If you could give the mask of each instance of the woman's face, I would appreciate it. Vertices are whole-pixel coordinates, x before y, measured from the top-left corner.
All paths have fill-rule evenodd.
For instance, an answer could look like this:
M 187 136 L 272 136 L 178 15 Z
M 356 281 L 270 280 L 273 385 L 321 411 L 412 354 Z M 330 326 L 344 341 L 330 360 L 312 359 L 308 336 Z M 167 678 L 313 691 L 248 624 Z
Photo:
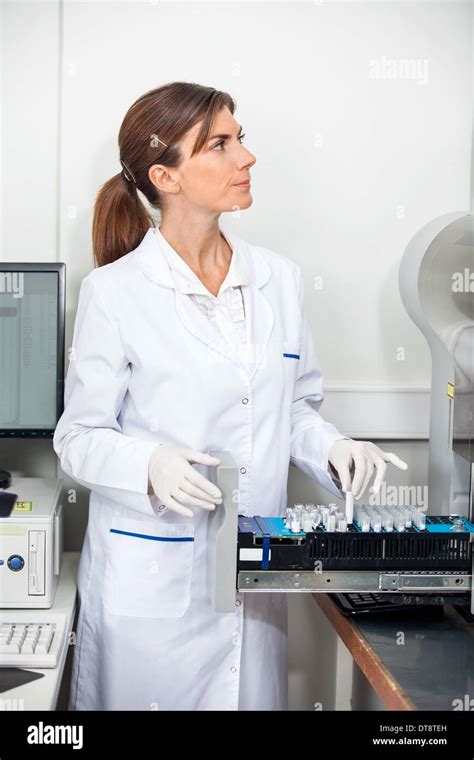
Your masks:
M 150 178 L 165 197 L 164 202 L 175 203 L 174 197 L 186 205 L 219 213 L 248 208 L 253 201 L 249 185 L 237 186 L 242 182 L 250 179 L 250 169 L 256 161 L 255 157 L 242 143 L 243 131 L 226 106 L 217 114 L 208 142 L 199 153 L 191 158 L 191 153 L 202 123 L 198 122 L 189 130 L 181 141 L 181 151 L 184 157 L 178 169 L 159 165 L 150 168 Z

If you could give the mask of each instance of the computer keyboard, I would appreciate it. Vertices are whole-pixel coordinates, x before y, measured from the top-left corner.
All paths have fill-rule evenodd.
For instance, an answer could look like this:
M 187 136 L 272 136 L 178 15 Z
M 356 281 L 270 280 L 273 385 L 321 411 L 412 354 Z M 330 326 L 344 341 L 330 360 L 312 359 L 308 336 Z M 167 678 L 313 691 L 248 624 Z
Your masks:
M 66 619 L 64 615 L 50 615 L 42 617 L 31 615 L 23 620 L 13 614 L 6 614 L 4 609 L 0 614 L 0 667 L 53 668 L 58 665 L 58 659 L 62 649 L 62 645 L 66 631 Z

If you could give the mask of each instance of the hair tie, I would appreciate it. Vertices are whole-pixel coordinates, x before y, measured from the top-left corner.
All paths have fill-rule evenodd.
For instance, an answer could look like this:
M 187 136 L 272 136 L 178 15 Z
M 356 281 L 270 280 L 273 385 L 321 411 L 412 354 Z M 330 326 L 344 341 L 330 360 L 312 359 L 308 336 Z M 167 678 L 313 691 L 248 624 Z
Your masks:
M 123 168 L 121 173 L 125 180 L 130 183 L 133 182 L 136 186 L 136 180 L 133 174 L 123 161 L 122 159 L 119 159 L 121 164 Z
M 121 158 L 120 157 L 120 162 L 123 168 L 121 173 L 124 178 L 128 183 L 133 182 L 136 186 L 136 180 L 133 174 Z M 167 148 L 169 145 L 162 140 L 156 137 L 157 141 L 161 143 Z

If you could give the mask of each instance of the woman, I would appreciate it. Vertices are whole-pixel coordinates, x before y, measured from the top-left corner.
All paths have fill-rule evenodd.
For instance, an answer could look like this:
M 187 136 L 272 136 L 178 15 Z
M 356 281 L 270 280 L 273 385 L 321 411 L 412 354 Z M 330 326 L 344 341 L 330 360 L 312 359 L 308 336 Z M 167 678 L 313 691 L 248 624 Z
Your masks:
M 229 449 L 239 467 L 239 514 L 282 515 L 287 505 L 286 485 L 290 460 L 337 498 L 350 489 L 359 496 L 376 470 L 378 488 L 389 460 L 401 467 L 403 462 L 372 444 L 349 440 L 317 413 L 322 400 L 322 381 L 308 325 L 302 313 L 303 281 L 300 268 L 291 260 L 219 229 L 220 213 L 251 206 L 249 178 L 256 157 L 243 145 L 232 98 L 226 93 L 192 83 L 176 82 L 145 93 L 128 110 L 118 135 L 122 171 L 103 186 L 96 200 L 93 224 L 93 246 L 97 267 L 82 281 L 65 393 L 65 410 L 55 431 L 54 446 L 64 470 L 91 490 L 89 519 L 79 570 L 78 586 L 81 604 L 72 679 L 70 709 L 287 709 L 286 598 L 279 594 L 237 594 L 235 613 L 215 613 L 206 586 L 207 523 L 210 510 L 219 508 L 220 492 L 208 478 L 218 461 L 205 452 Z M 137 191 L 161 214 L 161 226 L 156 228 Z

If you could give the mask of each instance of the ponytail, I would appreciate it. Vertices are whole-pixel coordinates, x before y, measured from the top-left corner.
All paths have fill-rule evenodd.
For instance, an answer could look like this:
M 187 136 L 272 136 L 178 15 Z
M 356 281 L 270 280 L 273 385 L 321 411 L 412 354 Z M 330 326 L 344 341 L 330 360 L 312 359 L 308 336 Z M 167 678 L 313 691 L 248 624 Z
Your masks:
M 154 225 L 154 220 L 140 199 L 135 183 L 127 181 L 121 172 L 106 182 L 100 189 L 95 202 L 92 229 L 93 254 L 97 267 L 103 266 L 116 260 L 137 247 L 150 227 Z

